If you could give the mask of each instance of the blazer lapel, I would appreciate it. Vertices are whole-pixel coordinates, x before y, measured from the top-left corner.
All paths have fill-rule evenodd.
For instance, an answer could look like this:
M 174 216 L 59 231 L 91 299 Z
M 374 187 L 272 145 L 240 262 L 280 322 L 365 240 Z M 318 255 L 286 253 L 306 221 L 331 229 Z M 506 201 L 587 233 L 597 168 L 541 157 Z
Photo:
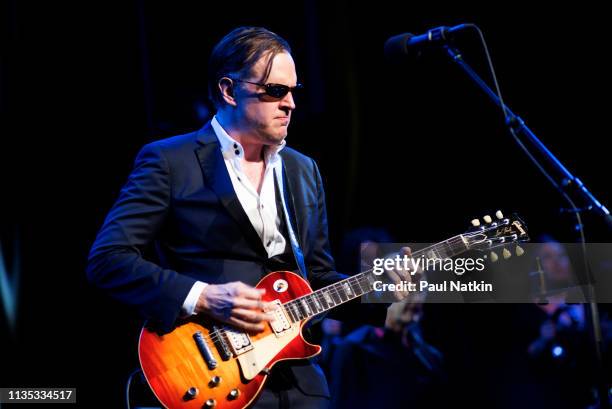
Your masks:
M 286 219 L 287 231 L 288 236 L 287 239 L 290 243 L 295 260 L 299 270 L 304 278 L 308 280 L 308 272 L 306 268 L 303 252 L 300 244 L 301 240 L 300 231 L 295 214 L 295 205 L 287 177 L 285 160 L 283 160 L 281 183 L 282 183 L 283 189 L 282 188 L 284 206 Z M 275 173 L 275 183 L 277 192 L 280 192 L 278 181 Z
M 294 229 L 295 234 L 298 241 L 298 245 L 303 248 L 303 244 L 302 227 L 298 218 L 297 208 L 294 197 L 295 193 L 299 191 L 295 183 L 300 183 L 294 177 L 290 178 L 289 175 L 298 175 L 299 173 L 291 157 L 283 155 L 281 151 L 281 156 L 283 157 L 282 176 L 284 188 L 284 198 L 292 225 Z
M 267 259 L 267 253 L 262 243 L 260 238 L 249 219 L 242 206 L 235 192 L 222 155 L 218 140 L 209 121 L 198 133 L 196 137 L 197 141 L 202 145 L 195 150 L 203 173 L 206 184 L 217 196 L 220 202 L 232 217 L 238 224 L 243 232 L 248 242 L 252 244 L 258 253 Z

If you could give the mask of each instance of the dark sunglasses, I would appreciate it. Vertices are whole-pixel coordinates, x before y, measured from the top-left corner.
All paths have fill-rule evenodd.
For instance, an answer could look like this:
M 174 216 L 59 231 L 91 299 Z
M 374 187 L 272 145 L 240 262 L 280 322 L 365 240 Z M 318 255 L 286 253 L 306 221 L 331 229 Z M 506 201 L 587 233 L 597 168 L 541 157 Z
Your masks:
M 290 92 L 295 95 L 295 91 L 303 89 L 303 85 L 298 83 L 295 87 L 290 87 L 286 85 L 270 83 L 266 84 L 259 83 L 231 78 L 229 78 L 233 81 L 238 82 L 247 83 L 260 86 L 265 88 L 265 94 L 271 97 L 276 98 L 282 98 L 286 96 Z

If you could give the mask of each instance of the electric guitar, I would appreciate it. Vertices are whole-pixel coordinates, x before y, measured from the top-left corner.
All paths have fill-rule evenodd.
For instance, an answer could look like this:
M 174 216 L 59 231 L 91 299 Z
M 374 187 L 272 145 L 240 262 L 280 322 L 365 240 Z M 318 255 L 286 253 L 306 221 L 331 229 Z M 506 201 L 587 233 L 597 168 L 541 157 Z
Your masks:
M 274 272 L 266 275 L 255 288 L 266 289 L 263 300 L 273 304 L 268 310 L 275 316 L 262 332 L 252 335 L 203 316 L 195 316 L 185 321 L 180 321 L 170 333 L 160 335 L 145 326 L 141 333 L 139 343 L 139 358 L 142 369 L 149 385 L 160 402 L 167 408 L 207 408 L 230 409 L 244 408 L 255 402 L 274 364 L 282 360 L 310 358 L 320 353 L 322 347 L 306 342 L 302 335 L 302 328 L 309 319 L 328 310 L 372 291 L 372 283 L 379 279 L 369 270 L 315 291 L 311 289 L 307 281 L 295 273 L 284 271 Z M 506 244 L 529 241 L 525 225 L 517 216 L 505 218 L 498 210 L 495 221 L 489 216 L 485 216 L 483 225 L 478 219 L 472 220 L 472 229 L 442 242 L 414 252 L 411 257 L 416 258 L 422 255 L 438 257 L 444 259 L 472 250 L 490 251 L 495 248 L 504 246 L 504 258 L 510 257 Z M 516 246 L 516 255 L 522 254 L 522 249 Z

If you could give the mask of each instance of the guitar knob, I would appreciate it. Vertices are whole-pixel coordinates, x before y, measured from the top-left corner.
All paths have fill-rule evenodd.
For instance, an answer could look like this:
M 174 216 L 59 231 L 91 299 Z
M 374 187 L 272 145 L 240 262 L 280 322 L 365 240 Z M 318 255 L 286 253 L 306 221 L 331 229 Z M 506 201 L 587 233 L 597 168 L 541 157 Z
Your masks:
M 517 245 L 515 251 L 515 252 L 517 256 L 522 256 L 524 253 L 525 252 L 523 248 Z
M 216 405 L 216 400 L 214 399 L 207 399 L 204 405 L 205 408 L 209 408 L 210 409 L 215 407 Z
M 234 400 L 238 398 L 240 395 L 240 391 L 237 389 L 233 389 L 229 392 L 228 397 L 229 400 Z
M 219 385 L 221 381 L 221 377 L 219 376 L 213 376 L 209 382 L 209 386 L 212 388 L 213 387 L 215 387 Z
M 498 256 L 495 252 L 491 251 L 490 254 L 490 258 L 492 262 L 496 262 L 498 260 Z
M 473 227 L 476 227 L 480 226 L 480 222 L 479 219 L 475 219 L 471 220 L 471 223 Z
M 492 219 L 490 215 L 485 215 L 483 218 L 484 221 L 488 224 L 492 222 Z
M 504 248 L 502 252 L 503 258 L 506 259 L 510 258 L 511 256 L 511 254 L 509 250 L 505 248 Z
M 199 391 L 197 387 L 191 387 L 185 392 L 184 399 L 185 400 L 192 400 L 198 395 Z
M 499 209 L 495 214 L 496 217 L 501 220 L 504 217 L 502 212 Z

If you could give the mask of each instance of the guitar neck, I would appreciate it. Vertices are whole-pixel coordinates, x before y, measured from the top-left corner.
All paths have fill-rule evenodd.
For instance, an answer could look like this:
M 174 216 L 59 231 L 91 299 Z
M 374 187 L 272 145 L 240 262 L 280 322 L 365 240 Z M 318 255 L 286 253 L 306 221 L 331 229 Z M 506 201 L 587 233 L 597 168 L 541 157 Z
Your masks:
M 373 291 L 373 283 L 379 279 L 370 269 L 320 289 L 312 293 L 298 298 L 288 302 L 283 305 L 289 317 L 295 322 L 320 314 L 340 305 Z M 432 259 L 444 259 L 458 255 L 470 249 L 463 235 L 457 235 L 444 241 L 414 252 L 411 257 L 416 258 L 423 256 Z

